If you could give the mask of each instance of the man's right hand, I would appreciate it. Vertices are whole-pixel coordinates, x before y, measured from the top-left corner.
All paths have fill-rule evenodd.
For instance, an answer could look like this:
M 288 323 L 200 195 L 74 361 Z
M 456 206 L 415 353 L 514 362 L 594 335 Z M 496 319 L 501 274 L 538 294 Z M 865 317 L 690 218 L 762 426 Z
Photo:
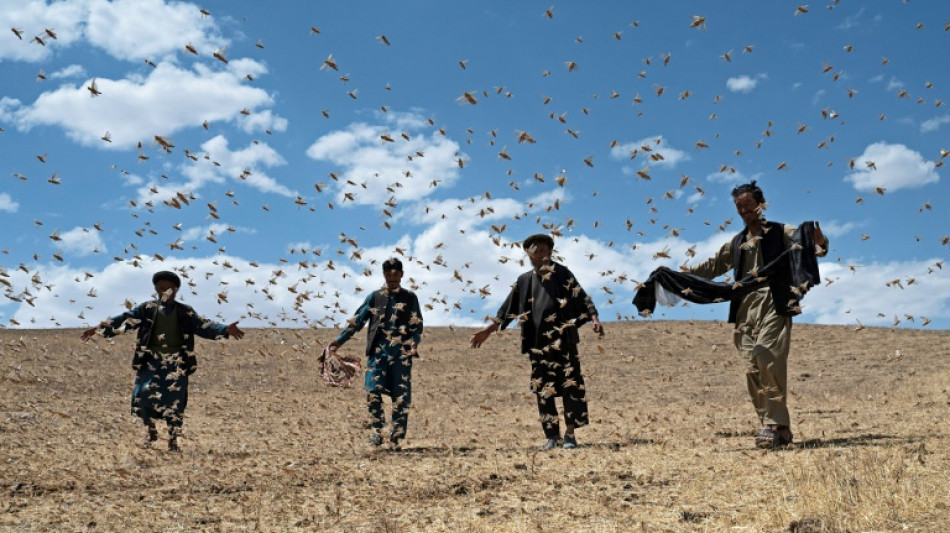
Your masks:
M 93 327 L 86 330 L 82 332 L 81 336 L 81 340 L 86 341 L 95 335 L 98 329 L 97 327 Z
M 491 334 L 490 330 L 483 329 L 478 331 L 473 334 L 471 338 L 469 343 L 471 348 L 479 348 Z

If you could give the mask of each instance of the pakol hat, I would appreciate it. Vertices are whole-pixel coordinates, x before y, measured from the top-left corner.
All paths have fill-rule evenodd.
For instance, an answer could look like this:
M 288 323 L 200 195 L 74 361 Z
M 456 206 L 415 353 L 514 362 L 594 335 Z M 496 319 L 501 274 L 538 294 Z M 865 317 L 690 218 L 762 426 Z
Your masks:
M 525 250 L 529 250 L 536 244 L 542 243 L 546 243 L 550 248 L 554 249 L 554 241 L 552 237 L 546 234 L 535 234 L 526 238 L 523 243 L 523 247 Z
M 181 287 L 181 280 L 179 276 L 173 272 L 169 271 L 161 271 L 153 274 L 152 281 L 153 285 L 155 285 L 160 281 L 166 281 L 170 282 L 175 285 L 176 289 Z

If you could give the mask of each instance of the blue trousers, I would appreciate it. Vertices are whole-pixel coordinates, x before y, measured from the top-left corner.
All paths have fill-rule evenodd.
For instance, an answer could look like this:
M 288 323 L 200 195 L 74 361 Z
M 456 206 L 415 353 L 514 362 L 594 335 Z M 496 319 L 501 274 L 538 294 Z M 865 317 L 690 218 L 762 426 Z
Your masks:
M 367 392 L 367 404 L 371 420 L 371 427 L 376 430 L 382 429 L 385 423 L 385 415 L 383 409 L 383 395 L 390 396 L 392 403 L 392 422 L 391 439 L 403 439 L 406 434 L 409 410 L 411 405 L 411 375 L 412 359 L 410 355 L 403 353 L 399 346 L 385 346 L 378 350 L 368 358 L 365 382 L 365 388 Z
M 146 364 L 137 373 L 131 399 L 131 410 L 132 414 L 141 418 L 147 423 L 153 419 L 164 419 L 169 427 L 181 427 L 183 420 L 183 416 L 188 400 L 188 376 L 177 371 L 179 366 L 174 363 L 165 364 L 154 360 Z

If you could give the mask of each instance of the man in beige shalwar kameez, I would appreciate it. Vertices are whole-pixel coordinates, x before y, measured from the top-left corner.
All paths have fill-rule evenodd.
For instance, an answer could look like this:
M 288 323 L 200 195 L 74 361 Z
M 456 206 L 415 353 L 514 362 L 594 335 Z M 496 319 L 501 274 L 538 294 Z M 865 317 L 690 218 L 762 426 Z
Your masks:
M 755 441 L 758 448 L 782 448 L 791 443 L 793 438 L 787 404 L 787 364 L 791 339 L 792 316 L 801 312 L 786 269 L 780 271 L 766 286 L 733 300 L 730 307 L 730 321 L 735 323 L 734 342 L 739 353 L 750 365 L 747 371 L 747 383 L 752 402 L 763 426 Z M 745 223 L 745 228 L 729 242 L 725 243 L 713 257 L 687 268 L 687 272 L 709 279 L 734 271 L 733 278 L 737 280 L 757 272 L 779 254 L 785 251 L 796 228 L 790 225 L 766 221 L 764 217 L 765 201 L 762 191 L 754 182 L 738 186 L 732 192 L 737 211 Z M 828 241 L 816 224 L 814 239 L 817 247 L 816 256 L 823 257 L 827 253 Z

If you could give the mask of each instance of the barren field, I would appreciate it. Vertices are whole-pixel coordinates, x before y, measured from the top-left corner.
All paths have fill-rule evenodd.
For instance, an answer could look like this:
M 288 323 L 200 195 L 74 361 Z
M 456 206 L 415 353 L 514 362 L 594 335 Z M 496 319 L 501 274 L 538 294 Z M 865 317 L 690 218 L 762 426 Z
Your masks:
M 366 406 L 361 388 L 335 389 L 323 385 L 315 363 L 319 343 L 332 339 L 333 331 L 251 330 L 243 341 L 198 342 L 199 369 L 193 377 L 181 454 L 137 447 L 145 430 L 129 412 L 133 335 L 81 344 L 78 331 L 0 331 L 0 529 L 14 531 L 406 531 L 945 531 L 950 529 L 950 338 L 949 332 L 795 325 L 789 378 L 796 444 L 789 450 L 765 453 L 754 449 L 755 418 L 745 390 L 744 367 L 731 347 L 731 328 L 725 324 L 646 321 L 606 325 L 607 337 L 600 341 L 585 327 L 581 352 L 593 425 L 578 431 L 579 449 L 538 452 L 543 440 L 533 397 L 528 392 L 528 364 L 517 349 L 517 332 L 493 336 L 479 351 L 468 348 L 469 329 L 429 328 L 415 368 L 408 441 L 401 451 L 374 449 L 368 443 Z M 343 348 L 348 354 L 361 352 L 365 332 Z

